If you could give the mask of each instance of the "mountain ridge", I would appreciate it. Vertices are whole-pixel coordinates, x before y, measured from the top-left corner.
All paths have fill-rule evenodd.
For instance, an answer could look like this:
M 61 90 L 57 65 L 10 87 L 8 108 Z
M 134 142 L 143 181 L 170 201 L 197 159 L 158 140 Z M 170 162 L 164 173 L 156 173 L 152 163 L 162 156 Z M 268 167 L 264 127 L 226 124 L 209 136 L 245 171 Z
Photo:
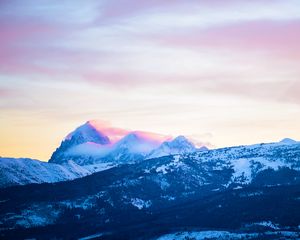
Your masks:
M 110 142 L 110 136 L 104 135 L 98 127 L 94 127 L 95 121 L 88 121 L 71 132 L 62 142 L 52 155 L 49 162 L 61 164 L 65 163 L 71 160 L 80 165 L 84 165 L 91 164 L 108 162 L 121 163 L 129 163 L 137 161 L 141 161 L 147 158 L 153 157 L 164 156 L 172 154 L 190 152 L 198 150 L 193 143 L 183 136 L 179 136 L 173 139 L 164 142 L 162 139 L 158 139 L 151 135 L 140 131 L 134 131 L 128 132 L 124 136 L 114 143 Z
M 256 223 L 265 222 L 270 222 L 281 230 L 287 229 L 297 231 L 300 222 L 299 213 L 300 159 L 300 144 L 268 143 L 233 147 L 168 156 L 146 160 L 132 164 L 124 164 L 81 178 L 65 182 L 27 185 L 7 188 L 0 191 L 0 217 L 2 229 L 9 229 L 2 232 L 4 238 L 9 239 L 10 234 L 19 234 L 23 237 L 37 237 L 43 234 L 54 237 L 63 234 L 71 234 L 71 239 L 95 234 L 110 232 L 112 239 L 138 239 L 145 234 L 145 229 L 155 231 L 155 234 L 166 234 L 174 228 L 180 229 L 186 227 L 208 228 L 243 229 Z M 75 230 L 69 232 L 66 228 Z M 36 218 L 40 221 L 31 221 Z
M 79 165 L 71 160 L 66 161 L 62 164 L 58 164 L 49 162 L 44 162 L 37 160 L 27 159 L 26 164 L 21 162 L 25 160 L 10 158 L 0 158 L 0 177 L 1 181 L 0 188 L 16 185 L 21 185 L 33 183 L 55 182 L 62 181 L 66 181 L 86 176 L 113 166 L 120 164 L 120 163 L 111 162 L 101 163 L 93 163 L 86 165 Z M 300 143 L 298 142 L 290 144 L 280 141 L 281 142 L 269 143 L 264 143 L 249 145 L 243 145 L 209 150 L 203 149 L 198 149 L 192 152 L 186 151 L 179 153 L 166 153 L 158 157 L 162 157 L 168 155 L 186 155 L 194 153 L 205 154 L 209 156 L 215 157 L 219 156 L 220 159 L 224 158 L 223 152 L 233 151 L 233 154 L 230 159 L 236 158 L 234 161 L 236 171 L 242 173 L 244 178 L 250 177 L 251 169 L 246 169 L 252 164 L 248 160 L 242 159 L 237 154 L 243 149 L 251 152 L 260 149 L 261 153 L 258 156 L 263 156 L 268 154 L 269 149 L 288 148 L 297 147 Z M 277 168 L 285 165 L 281 161 L 267 162 L 262 158 L 254 160 L 262 164 L 269 163 L 269 167 Z M 38 173 L 44 172 L 48 174 L 48 178 Z M 162 166 L 159 170 L 164 172 L 168 170 Z M 145 156 L 136 155 L 129 155 L 132 156 L 144 158 Z M 149 157 L 144 159 L 155 159 L 155 157 Z M 239 168 L 244 167 L 245 172 Z M 236 178 L 242 178 L 238 174 Z M 50 176 L 53 171 L 53 178 Z

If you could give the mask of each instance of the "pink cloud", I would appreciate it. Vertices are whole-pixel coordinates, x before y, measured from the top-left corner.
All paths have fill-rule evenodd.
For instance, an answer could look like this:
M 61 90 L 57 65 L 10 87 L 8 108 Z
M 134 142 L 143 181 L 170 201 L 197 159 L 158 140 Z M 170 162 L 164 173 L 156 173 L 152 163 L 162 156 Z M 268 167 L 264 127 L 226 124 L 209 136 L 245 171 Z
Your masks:
M 200 72 L 198 76 L 189 76 L 189 73 L 185 73 L 181 76 L 163 76 L 135 71 L 118 70 L 111 71 L 89 69 L 88 64 L 100 59 L 105 62 L 107 55 L 115 53 L 100 53 L 96 51 L 50 47 L 49 43 L 56 41 L 71 33 L 77 27 L 72 25 L 62 26 L 28 17 L 15 19 L 7 16 L 1 17 L 0 28 L 1 35 L 0 42 L 0 69 L 1 73 L 25 75 L 30 74 L 42 74 L 48 77 L 62 76 L 73 81 L 73 77 L 79 77 L 84 81 L 96 85 L 106 84 L 115 88 L 134 87 L 141 83 L 144 87 L 147 84 L 168 83 L 183 83 L 206 90 L 233 94 L 244 93 L 243 84 L 250 85 L 248 89 L 252 89 L 251 83 L 246 83 L 238 76 L 233 76 L 233 81 L 223 81 L 219 79 L 231 78 L 218 71 L 214 76 L 203 76 Z M 283 57 L 297 64 L 294 60 L 300 58 L 300 21 L 253 21 L 203 29 L 180 29 L 176 32 L 160 32 L 153 36 L 142 36 L 149 40 L 155 40 L 171 48 L 188 48 L 193 50 L 201 47 L 215 50 L 222 49 L 241 52 L 247 59 L 247 53 L 257 51 L 269 54 L 273 57 Z M 116 2 L 110 1 L 104 6 L 101 18 L 125 17 L 140 12 L 156 9 L 164 10 L 171 6 L 176 6 L 188 4 L 200 4 L 198 0 L 182 4 L 182 1 L 163 2 L 158 0 L 152 1 L 125 0 Z M 212 6 L 216 5 L 220 7 L 230 4 L 238 4 L 236 0 L 229 1 L 209 0 L 200 2 L 202 4 Z M 257 90 L 250 90 L 251 94 L 244 94 L 254 96 L 265 95 Z M 289 99 L 296 94 L 287 95 L 282 99 Z M 266 94 L 269 98 L 275 94 Z M 293 100 L 297 99 L 297 97 L 292 97 Z M 293 92 L 293 88 L 288 91 Z
M 119 17 L 124 17 L 129 16 L 135 13 L 151 8 L 163 5 L 161 1 L 157 0 L 151 1 L 139 0 L 141 1 L 135 0 L 121 0 L 119 1 L 109 1 L 107 5 L 103 8 L 103 13 L 101 14 L 101 18 L 105 19 L 109 19 Z
M 40 39 L 51 36 L 57 32 L 57 28 L 51 25 L 44 22 L 37 22 L 32 19 L 31 21 L 30 19 L 24 20 L 16 20 L 8 17 L 6 18 L 1 18 L 0 26 L 1 34 L 0 43 L 2 44 L 6 44 L 13 45 L 17 42 L 20 43 L 24 43 L 24 41 L 29 40 L 27 39 L 32 40 L 33 38 Z
M 130 131 L 125 129 L 114 127 L 111 126 L 109 122 L 107 122 L 99 120 L 89 120 L 91 121 L 86 122 L 95 128 L 95 129 L 109 137 L 109 138 L 112 142 L 116 142 L 117 141 L 130 132 Z
M 173 138 L 170 136 L 150 132 L 142 131 L 134 131 L 133 133 L 137 134 L 140 137 L 146 139 L 150 139 L 155 142 L 162 143 L 164 141 L 170 140 Z
M 174 8 L 192 10 L 196 7 L 209 7 L 214 9 L 218 9 L 235 5 L 244 5 L 238 0 L 200 0 L 191 0 L 187 1 L 177 0 L 168 1 L 154 0 L 148 1 L 150 0 L 110 0 L 112 1 L 107 1 L 107 3 L 103 5 L 100 11 L 99 17 L 96 22 L 99 23 L 115 21 L 128 17 L 135 16 L 141 14 L 146 14 L 151 11 L 156 12 L 166 12 L 174 10 Z M 264 1 L 256 0 L 251 1 L 254 2 L 263 3 L 261 2 L 269 3 L 268 0 L 262 0 Z
M 251 21 L 216 27 L 212 27 L 208 29 L 192 29 L 183 31 L 168 35 L 163 35 L 154 37 L 166 45 L 171 46 L 191 48 L 200 47 L 219 48 L 228 50 L 245 51 L 254 51 L 259 50 L 259 51 L 286 55 L 290 57 L 300 57 L 300 21 Z
M 93 71 L 89 71 L 85 73 L 82 73 L 83 78 L 88 82 L 92 84 L 99 84 L 99 83 L 103 84 L 103 83 L 111 85 L 112 84 L 116 86 L 114 87 L 123 87 L 124 83 L 128 88 L 132 83 L 136 82 L 137 76 L 137 74 L 126 72 L 110 72 L 106 71 L 102 72 L 98 71 L 98 72 Z
M 62 28 L 42 21 L 38 21 L 35 19 L 28 18 L 22 19 L 16 19 L 7 15 L 6 17 L 1 17 L 0 28 L 1 35 L 0 42 L 0 70 L 2 73 L 15 74 L 40 73 L 51 74 L 51 68 L 47 67 L 46 65 L 42 66 L 41 62 L 46 61 L 48 57 L 54 54 L 52 49 L 46 46 L 50 41 L 61 38 L 64 34 L 68 33 Z
M 263 81 L 259 82 L 254 82 L 248 79 L 243 79 L 243 77 L 234 76 L 229 79 L 223 79 L 219 76 L 218 80 L 211 81 L 209 80 L 204 80 L 194 84 L 194 89 L 202 89 L 203 91 L 229 95 L 236 96 L 240 96 L 252 99 L 263 100 L 275 101 L 280 102 L 288 102 L 296 104 L 300 104 L 300 97 L 299 93 L 300 89 L 300 80 L 296 79 L 296 80 L 285 79 L 281 81 L 267 82 Z
M 282 86 L 277 86 L 280 87 L 281 87 L 281 93 L 279 96 L 279 100 L 283 101 L 287 101 L 285 100 L 292 102 L 299 104 L 300 104 L 300 94 L 299 96 L 300 88 L 300 76 L 299 79 L 289 83 L 290 84 L 282 84 Z
M 10 96 L 15 94 L 15 92 L 10 89 L 5 88 L 1 88 L 0 86 L 0 97 L 5 97 Z
M 141 85 L 145 86 L 150 85 L 161 80 L 166 82 L 166 79 L 161 77 L 159 74 L 149 73 L 144 73 L 136 70 L 136 71 L 123 70 L 121 71 L 95 71 L 87 69 L 78 74 L 83 78 L 83 80 L 90 84 L 95 85 L 105 85 L 109 87 L 113 87 L 115 89 L 119 89 L 130 88 Z
M 89 120 L 91 121 L 86 122 L 95 128 L 95 129 L 109 137 L 109 138 L 113 143 L 119 140 L 126 135 L 130 133 L 134 133 L 138 135 L 138 136 L 146 139 L 150 139 L 157 142 L 160 142 L 171 139 L 171 136 L 149 132 L 143 131 L 133 131 L 126 129 L 110 126 L 112 125 L 108 122 L 100 120 Z

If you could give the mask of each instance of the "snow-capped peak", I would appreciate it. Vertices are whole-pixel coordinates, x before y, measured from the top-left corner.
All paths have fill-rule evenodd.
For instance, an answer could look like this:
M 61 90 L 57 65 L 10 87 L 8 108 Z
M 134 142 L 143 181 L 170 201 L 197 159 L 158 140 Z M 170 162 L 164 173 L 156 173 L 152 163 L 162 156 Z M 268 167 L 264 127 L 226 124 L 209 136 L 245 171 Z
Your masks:
M 77 147 L 83 144 L 92 143 L 94 143 L 100 145 L 104 145 L 106 146 L 110 144 L 110 142 L 109 138 L 94 127 L 91 121 L 89 121 L 75 129 L 74 131 L 67 135 L 67 137 L 63 140 L 61 144 L 55 151 L 52 155 L 50 160 L 49 161 L 49 162 L 56 163 L 65 163 L 67 159 L 69 161 L 70 157 L 67 153 L 71 151 L 72 149 Z
M 134 153 L 148 153 L 159 146 L 160 144 L 161 143 L 148 137 L 139 132 L 132 132 L 125 136 L 116 143 L 114 148 L 117 149 L 126 149 Z
M 117 145 L 126 144 L 126 145 L 128 144 L 132 144 L 136 143 L 143 140 L 142 139 L 138 134 L 137 134 L 133 132 L 134 133 L 130 133 L 125 136 L 121 139 L 119 141 L 117 144 Z
M 105 144 L 109 144 L 110 142 L 109 138 L 102 133 L 94 126 L 93 127 L 92 121 L 87 121 L 86 123 L 80 126 L 74 130 L 74 131 L 67 135 L 68 136 L 64 139 L 67 140 L 69 140 L 77 143 L 78 144 L 88 142 L 93 142 L 95 143 L 104 145 Z
M 183 148 L 187 149 L 188 148 L 194 150 L 195 148 L 195 146 L 185 137 L 181 135 L 177 137 L 171 141 L 167 142 L 165 142 L 165 143 L 174 148 Z
M 193 143 L 190 142 L 186 137 L 182 136 L 179 136 L 174 139 L 170 141 L 166 141 L 161 144 L 158 148 L 154 150 L 149 154 L 148 158 L 153 158 L 165 156 L 170 155 L 186 153 L 197 151 Z

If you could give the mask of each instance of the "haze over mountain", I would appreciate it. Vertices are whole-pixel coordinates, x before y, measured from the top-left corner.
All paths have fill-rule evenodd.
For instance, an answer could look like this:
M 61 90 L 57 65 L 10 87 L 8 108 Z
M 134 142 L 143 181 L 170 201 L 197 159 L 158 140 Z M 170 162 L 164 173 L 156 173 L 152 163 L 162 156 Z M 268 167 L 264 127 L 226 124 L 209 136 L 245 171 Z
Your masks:
M 80 165 L 84 165 L 104 162 L 125 163 L 129 163 L 135 161 L 140 161 L 147 158 L 183 153 L 193 152 L 197 150 L 193 143 L 186 138 L 182 136 L 164 141 L 170 137 L 139 131 L 129 131 L 122 137 L 114 142 L 110 141 L 110 136 L 106 136 L 97 126 L 97 121 L 89 121 L 77 128 L 64 139 L 61 144 L 52 155 L 49 161 L 51 163 L 65 163 L 70 160 L 75 162 Z
M 172 140 L 163 142 L 159 147 L 151 151 L 147 157 L 148 158 L 152 158 L 170 155 L 187 153 L 196 151 L 197 150 L 193 143 L 191 143 L 188 139 L 183 136 L 178 136 Z M 203 150 L 207 150 L 208 149 L 203 146 L 199 149 Z

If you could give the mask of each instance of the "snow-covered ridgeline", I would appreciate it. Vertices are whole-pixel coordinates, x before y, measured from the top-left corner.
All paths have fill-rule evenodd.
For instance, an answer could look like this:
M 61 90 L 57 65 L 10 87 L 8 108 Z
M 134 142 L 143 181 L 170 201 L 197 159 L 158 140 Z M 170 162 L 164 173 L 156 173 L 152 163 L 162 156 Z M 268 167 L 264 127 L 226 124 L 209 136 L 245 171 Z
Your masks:
M 0 187 L 6 187 L 16 185 L 23 185 L 33 183 L 53 183 L 55 182 L 71 180 L 89 175 L 95 172 L 98 172 L 112 167 L 113 165 L 109 163 L 101 163 L 92 165 L 80 166 L 75 163 L 71 161 L 63 165 L 45 162 L 40 161 L 26 158 L 0 158 Z

